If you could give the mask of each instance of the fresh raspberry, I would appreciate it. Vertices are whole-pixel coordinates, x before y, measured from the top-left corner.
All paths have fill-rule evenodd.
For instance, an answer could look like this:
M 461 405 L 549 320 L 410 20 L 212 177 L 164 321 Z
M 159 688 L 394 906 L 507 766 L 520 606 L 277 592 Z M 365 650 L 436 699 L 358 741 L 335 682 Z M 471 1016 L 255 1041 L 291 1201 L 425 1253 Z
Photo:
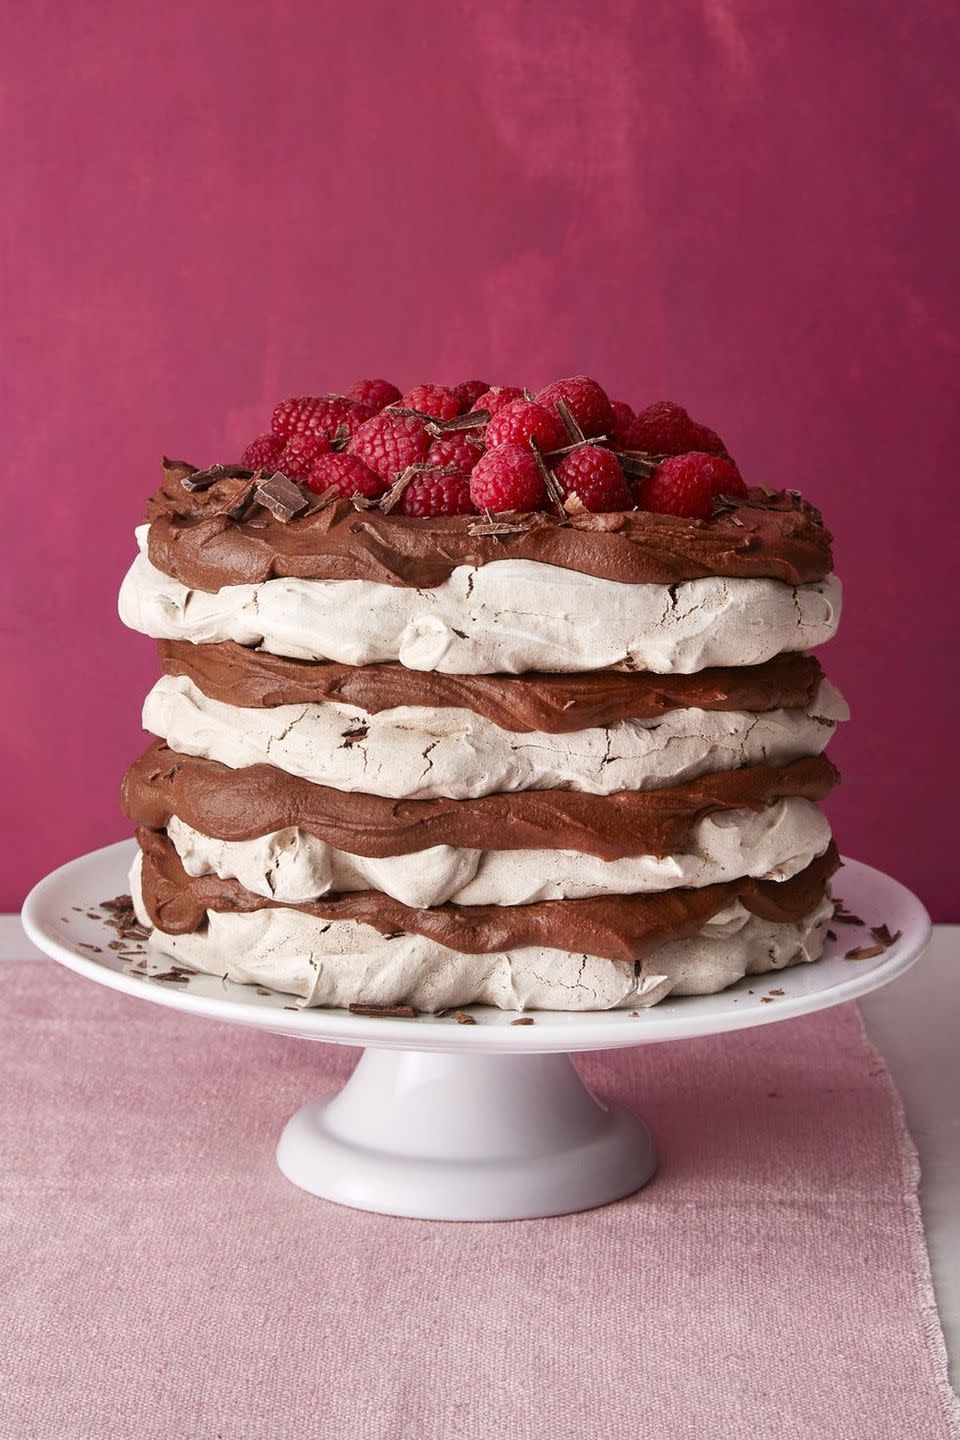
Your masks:
M 620 449 L 630 448 L 625 442 L 626 438 L 631 435 L 636 416 L 632 407 L 625 402 L 615 400 L 610 403 L 613 411 L 613 421 L 609 434 L 611 442 Z
M 375 413 L 371 407 L 343 396 L 329 395 L 321 397 L 300 397 L 281 402 L 275 408 L 272 419 L 272 431 L 286 439 L 296 434 L 313 433 L 332 440 L 342 426 L 352 436 L 361 424 Z
M 444 473 L 446 466 L 416 474 L 405 487 L 395 507 L 395 513 L 416 517 L 472 514 L 477 512 L 471 499 L 469 476 L 461 472 Z
M 459 414 L 461 409 L 461 400 L 446 386 L 430 384 L 419 384 L 404 394 L 399 403 L 404 408 L 415 410 L 437 419 L 449 419 Z
M 672 402 L 662 401 L 651 405 L 637 415 L 628 437 L 628 443 L 624 443 L 620 448 L 640 450 L 651 454 L 678 455 L 693 452 L 726 454 L 726 446 L 716 433 L 692 420 L 684 408 Z
M 275 464 L 275 470 L 293 479 L 302 480 L 308 475 L 317 456 L 329 449 L 329 442 L 320 435 L 306 433 L 292 435 L 287 441 Z
M 277 462 L 284 447 L 284 440 L 271 432 L 258 437 L 247 446 L 242 455 L 240 463 L 244 467 L 254 471 L 259 470 L 274 471 L 277 467 Z
M 358 495 L 371 499 L 376 499 L 385 492 L 386 487 L 380 476 L 376 474 L 357 456 L 352 454 L 326 452 L 316 458 L 304 483 L 307 488 L 316 493 L 322 493 L 332 488 L 344 499 Z
M 386 410 L 366 421 L 354 434 L 348 446 L 349 453 L 359 456 L 389 486 L 408 465 L 423 462 L 432 440 L 424 422 L 414 416 L 405 416 Z
M 488 389 L 478 396 L 471 407 L 471 411 L 486 410 L 493 416 L 506 405 L 514 401 L 525 398 L 523 390 L 516 387 L 502 386 L 495 386 Z
M 459 383 L 452 388 L 454 393 L 461 402 L 462 411 L 469 410 L 480 396 L 484 394 L 490 387 L 486 381 L 476 380 L 467 380 Z
M 428 464 L 440 466 L 454 466 L 466 474 L 470 473 L 483 453 L 483 441 L 477 431 L 451 431 L 433 441 L 427 455 Z
M 703 452 L 690 452 L 663 460 L 650 477 L 642 482 L 638 488 L 639 502 L 642 508 L 657 513 L 704 519 L 710 515 L 715 499 L 721 495 L 743 498 L 747 496 L 747 488 L 735 466 L 726 458 Z
M 532 438 L 542 450 L 548 451 L 559 448 L 566 443 L 567 437 L 562 425 L 555 415 L 537 403 L 520 399 L 508 403 L 499 408 L 486 427 L 486 445 L 489 450 L 503 443 L 528 444 Z
M 557 400 L 564 400 L 585 436 L 608 434 L 613 424 L 614 414 L 609 398 L 597 382 L 585 376 L 578 376 L 557 381 L 546 387 L 536 396 L 538 402 L 557 415 Z
M 477 464 L 470 477 L 470 497 L 479 510 L 504 511 L 529 511 L 544 508 L 547 498 L 545 485 L 533 453 L 526 445 L 504 444 L 487 451 Z
M 370 407 L 372 411 L 377 412 L 389 405 L 398 403 L 401 396 L 399 389 L 390 382 L 380 379 L 363 379 L 353 382 L 344 393 L 346 398 Z
M 597 446 L 582 446 L 563 457 L 556 467 L 555 474 L 566 495 L 576 494 L 586 509 L 593 512 L 605 512 L 633 509 L 633 500 L 619 462 L 611 451 Z

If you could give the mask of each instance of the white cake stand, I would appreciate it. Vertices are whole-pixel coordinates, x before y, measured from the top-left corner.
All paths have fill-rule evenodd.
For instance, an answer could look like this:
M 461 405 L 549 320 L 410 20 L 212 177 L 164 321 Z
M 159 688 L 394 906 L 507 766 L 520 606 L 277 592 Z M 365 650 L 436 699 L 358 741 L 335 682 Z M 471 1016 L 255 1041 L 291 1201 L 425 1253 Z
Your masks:
M 110 988 L 202 1017 L 252 1026 L 295 1038 L 366 1047 L 352 1077 L 338 1094 L 310 1100 L 294 1114 L 280 1137 L 277 1159 L 284 1176 L 305 1190 L 341 1204 L 394 1215 L 443 1220 L 507 1220 L 568 1213 L 597 1206 L 634 1192 L 651 1178 L 657 1161 L 649 1132 L 638 1116 L 589 1092 L 570 1058 L 572 1053 L 716 1034 L 800 1016 L 859 997 L 901 975 L 919 958 L 929 938 L 930 920 L 922 905 L 902 884 L 863 864 L 848 860 L 835 885 L 849 909 L 872 925 L 903 933 L 883 954 L 857 960 L 843 958 L 849 949 L 873 945 L 869 929 L 835 923 L 836 939 L 819 962 L 749 979 L 717 995 L 669 999 L 648 1010 L 579 1013 L 531 1011 L 532 1024 L 516 1024 L 516 1013 L 470 1006 L 475 1024 L 458 1023 L 451 1015 L 405 1019 L 361 1016 L 338 1010 L 297 1008 L 294 998 L 200 974 L 178 984 L 150 977 L 171 970 L 169 958 L 149 956 L 148 974 L 136 974 L 107 944 L 113 936 L 97 913 L 98 903 L 125 890 L 134 844 L 126 840 L 74 860 L 40 881 L 27 899 L 22 918 L 28 937 L 54 960 Z

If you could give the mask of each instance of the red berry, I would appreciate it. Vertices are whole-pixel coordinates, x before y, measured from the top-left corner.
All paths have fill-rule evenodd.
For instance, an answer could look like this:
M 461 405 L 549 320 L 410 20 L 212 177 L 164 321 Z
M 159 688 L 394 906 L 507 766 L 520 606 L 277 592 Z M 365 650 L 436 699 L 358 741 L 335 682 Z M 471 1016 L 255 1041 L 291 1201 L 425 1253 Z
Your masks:
M 462 411 L 470 409 L 481 395 L 485 393 L 489 388 L 487 381 L 475 380 L 467 380 L 459 383 L 453 387 L 453 392 L 461 402 Z
M 361 424 L 375 412 L 371 407 L 343 396 L 330 395 L 321 397 L 298 397 L 281 402 L 275 408 L 272 419 L 272 431 L 286 439 L 295 434 L 314 433 L 332 440 L 342 426 L 352 435 Z
M 633 509 L 633 500 L 619 462 L 610 450 L 594 446 L 582 446 L 562 458 L 554 472 L 566 495 L 576 494 L 586 509 L 593 512 L 605 512 Z
M 389 486 L 408 465 L 423 462 L 432 440 L 424 422 L 414 416 L 405 416 L 386 410 L 366 421 L 354 434 L 348 446 L 349 453 L 359 456 Z
M 420 384 L 404 394 L 399 403 L 404 408 L 415 410 L 437 419 L 449 419 L 459 414 L 461 409 L 461 400 L 446 386 L 430 384 Z
M 382 479 L 369 468 L 360 458 L 353 454 L 328 452 L 320 454 L 315 460 L 304 483 L 307 488 L 316 493 L 322 493 L 333 488 L 343 499 L 358 495 L 373 499 L 377 498 L 385 492 L 386 487 Z
M 277 462 L 284 447 L 284 440 L 271 432 L 258 437 L 247 446 L 241 457 L 240 465 L 251 470 L 259 470 L 274 471 L 277 467 Z
M 651 405 L 637 415 L 628 435 L 621 448 L 640 450 L 651 454 L 678 455 L 693 452 L 726 454 L 725 444 L 716 433 L 692 420 L 684 408 L 672 402 L 662 401 Z
M 492 417 L 503 407 L 512 402 L 524 398 L 524 391 L 518 387 L 494 386 L 482 393 L 474 402 L 471 407 L 472 411 L 487 410 Z
M 545 485 L 532 451 L 526 445 L 504 444 L 487 451 L 479 460 L 470 477 L 470 497 L 479 510 L 504 511 L 528 511 L 544 508 L 547 498 Z
M 566 443 L 567 437 L 562 425 L 555 415 L 537 403 L 520 399 L 508 403 L 499 408 L 486 427 L 486 445 L 489 450 L 502 443 L 528 444 L 532 438 L 542 450 L 548 451 L 559 448 Z
M 537 401 L 555 414 L 558 400 L 564 399 L 578 425 L 586 436 L 609 434 L 615 416 L 609 398 L 597 382 L 585 376 L 578 376 L 557 381 L 546 387 L 536 396 Z
M 315 458 L 329 448 L 328 440 L 319 435 L 306 433 L 293 435 L 288 439 L 275 464 L 275 470 L 295 480 L 303 479 L 309 474 Z
M 623 449 L 630 448 L 624 441 L 632 432 L 632 427 L 636 419 L 635 413 L 632 407 L 624 402 L 615 400 L 610 403 L 613 411 L 613 422 L 609 434 L 611 442 L 619 448 Z
M 405 487 L 396 505 L 396 512 L 409 516 L 420 517 L 472 514 L 477 513 L 471 498 L 469 477 L 462 472 L 444 473 L 444 466 L 419 473 L 413 477 Z
M 397 387 L 390 382 L 380 379 L 363 379 L 353 382 L 344 392 L 346 397 L 354 401 L 369 406 L 375 413 L 389 405 L 398 403 L 402 394 Z
M 664 459 L 650 477 L 642 482 L 638 488 L 639 502 L 642 508 L 657 513 L 704 519 L 710 515 L 715 499 L 721 495 L 743 498 L 747 496 L 747 487 L 735 466 L 726 458 L 702 452 L 692 452 Z
M 440 466 L 454 466 L 464 473 L 469 474 L 483 453 L 483 442 L 477 431 L 451 431 L 433 441 L 427 455 L 428 464 Z

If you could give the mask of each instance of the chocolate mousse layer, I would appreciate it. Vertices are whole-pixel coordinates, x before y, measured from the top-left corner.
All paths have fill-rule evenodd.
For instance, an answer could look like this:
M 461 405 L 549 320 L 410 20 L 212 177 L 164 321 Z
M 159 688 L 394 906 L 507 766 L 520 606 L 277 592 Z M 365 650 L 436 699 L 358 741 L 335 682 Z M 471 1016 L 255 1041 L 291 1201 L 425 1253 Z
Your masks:
M 225 477 L 200 490 L 186 491 L 180 482 L 188 467 L 172 466 L 149 504 L 149 557 L 156 567 L 189 587 L 212 592 L 226 585 L 253 584 L 280 577 L 332 580 L 362 580 L 421 589 L 442 584 L 458 566 L 476 567 L 500 560 L 532 560 L 618 582 L 670 584 L 705 577 L 774 578 L 793 585 L 822 579 L 832 570 L 831 537 L 817 511 L 795 494 L 754 490 L 746 500 L 731 502 L 706 521 L 634 511 L 607 514 L 585 513 L 560 518 L 544 513 L 498 517 L 492 523 L 479 516 L 416 518 L 358 509 L 350 501 L 316 504 L 290 519 L 281 519 L 260 505 L 238 507 L 238 480 Z
M 510 732 L 568 733 L 630 719 L 652 719 L 679 708 L 755 712 L 805 708 L 813 702 L 823 674 L 817 660 L 806 654 L 784 654 L 758 666 L 711 668 L 693 674 L 657 675 L 616 669 L 565 675 L 528 673 L 520 676 L 476 675 L 462 676 L 412 670 L 396 662 L 359 666 L 288 659 L 228 642 L 204 645 L 168 640 L 159 642 L 160 663 L 166 675 L 188 677 L 208 697 L 237 707 L 258 708 L 329 701 L 356 706 L 371 714 L 402 706 L 468 709 Z
M 307 781 L 262 763 L 234 770 L 218 762 L 179 754 L 158 740 L 127 770 L 121 799 L 127 816 L 153 831 L 163 830 L 173 815 L 205 835 L 229 841 L 247 840 L 297 826 L 333 847 L 357 855 L 380 858 L 407 854 L 441 844 L 481 850 L 549 849 L 578 851 L 608 860 L 645 854 L 660 856 L 688 852 L 692 828 L 707 815 L 720 810 L 745 809 L 759 811 L 788 796 L 821 801 L 839 780 L 835 767 L 823 756 L 800 759 L 781 767 L 753 766 L 710 774 L 675 788 L 651 791 L 621 791 L 605 796 L 562 790 L 524 791 L 457 800 L 443 799 L 409 800 L 343 792 Z
M 141 828 L 137 835 L 143 854 L 142 887 L 144 903 L 153 924 L 169 934 L 187 934 L 206 925 L 207 911 L 242 913 L 275 908 L 294 909 L 325 920 L 352 920 L 368 924 L 383 934 L 410 933 L 426 936 L 460 953 L 477 955 L 533 945 L 631 963 L 659 942 L 693 937 L 714 916 L 737 901 L 755 915 L 775 923 L 793 923 L 812 913 L 823 897 L 829 879 L 841 862 L 833 844 L 799 874 L 783 882 L 744 878 L 707 887 L 650 894 L 550 901 L 518 906 L 460 906 L 449 904 L 416 910 L 380 892 L 364 891 L 297 905 L 285 905 L 252 893 L 235 880 L 209 875 L 189 877 L 167 835 Z

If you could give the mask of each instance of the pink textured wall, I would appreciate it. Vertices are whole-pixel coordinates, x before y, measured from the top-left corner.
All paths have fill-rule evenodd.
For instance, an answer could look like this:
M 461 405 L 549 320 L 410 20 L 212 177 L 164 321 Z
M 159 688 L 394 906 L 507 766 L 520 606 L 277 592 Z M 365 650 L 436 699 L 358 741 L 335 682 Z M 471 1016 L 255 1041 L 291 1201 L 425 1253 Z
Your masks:
M 847 780 L 832 809 L 843 848 L 902 876 L 945 918 L 960 918 L 955 880 L 957 563 L 960 432 L 953 404 L 960 328 L 951 272 L 960 244 L 954 175 L 959 12 L 949 2 L 710 0 L 489 1 L 483 5 L 210 0 L 200 5 L 24 2 L 6 14 L 2 210 L 6 297 L 3 319 L 5 504 L 2 624 L 7 686 L 1 905 L 9 908 L 47 867 L 126 832 L 115 798 L 120 772 L 140 747 L 139 703 L 155 672 L 150 643 L 120 629 L 114 597 L 161 451 L 205 460 L 236 453 L 282 394 L 335 388 L 366 372 L 398 379 L 532 381 L 587 370 L 628 401 L 676 398 L 723 432 L 750 480 L 801 488 L 827 511 L 849 597 L 843 632 L 824 655 L 856 715 L 833 749 Z

